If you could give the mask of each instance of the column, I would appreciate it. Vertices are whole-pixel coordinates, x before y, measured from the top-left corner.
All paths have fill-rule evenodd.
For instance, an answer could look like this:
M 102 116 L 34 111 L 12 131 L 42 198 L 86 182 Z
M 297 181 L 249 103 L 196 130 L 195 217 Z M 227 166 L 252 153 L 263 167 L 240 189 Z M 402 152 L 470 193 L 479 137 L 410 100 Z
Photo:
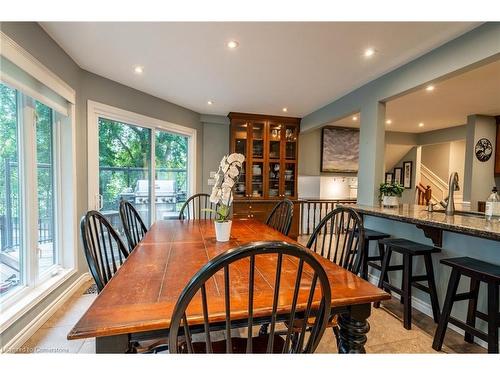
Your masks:
M 360 138 L 359 145 L 360 149 L 359 156 L 358 187 L 358 204 L 373 205 L 378 204 L 378 197 L 379 193 L 378 189 L 379 185 L 384 179 L 385 128 L 385 103 L 380 102 L 373 100 L 362 105 L 361 109 Z

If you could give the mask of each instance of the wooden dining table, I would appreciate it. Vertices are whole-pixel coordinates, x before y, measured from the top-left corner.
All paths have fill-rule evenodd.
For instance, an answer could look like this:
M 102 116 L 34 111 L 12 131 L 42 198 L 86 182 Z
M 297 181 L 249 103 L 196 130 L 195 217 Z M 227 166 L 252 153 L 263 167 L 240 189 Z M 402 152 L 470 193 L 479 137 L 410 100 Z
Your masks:
M 173 311 L 180 293 L 195 273 L 212 258 L 229 249 L 254 241 L 284 241 L 297 244 L 295 241 L 266 225 L 253 219 L 233 220 L 230 240 L 226 242 L 216 242 L 213 220 L 174 220 L 158 221 L 152 226 L 121 267 L 104 288 L 93 303 L 69 333 L 67 337 L 72 340 L 96 337 L 96 353 L 125 353 L 130 341 L 167 337 Z M 314 254 L 325 269 L 330 282 L 332 314 L 338 314 L 339 353 L 363 353 L 369 327 L 367 320 L 370 315 L 372 303 L 391 298 L 389 294 L 321 256 Z M 272 293 L 272 283 L 263 282 L 255 286 L 255 293 L 264 295 Z M 246 299 L 234 299 L 231 294 L 231 310 L 239 311 L 240 318 L 244 320 L 245 307 L 237 305 Z M 263 279 L 274 280 L 270 268 L 257 264 L 256 268 Z M 231 280 L 231 290 L 236 292 L 248 286 L 243 279 Z M 223 293 L 217 294 L 215 287 L 212 298 L 224 298 Z M 261 323 L 266 324 L 265 308 L 261 314 Z M 269 319 L 272 311 L 272 298 L 269 302 Z M 291 287 L 288 293 L 294 293 Z

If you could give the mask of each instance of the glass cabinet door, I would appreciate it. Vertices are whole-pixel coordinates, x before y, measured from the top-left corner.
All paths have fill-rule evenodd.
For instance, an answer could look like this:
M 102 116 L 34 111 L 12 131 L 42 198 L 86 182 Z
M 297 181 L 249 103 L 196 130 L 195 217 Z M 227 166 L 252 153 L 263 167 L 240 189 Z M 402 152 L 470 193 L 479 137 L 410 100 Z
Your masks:
M 267 170 L 268 178 L 268 195 L 267 193 L 268 198 L 278 198 L 280 195 L 280 188 L 281 174 L 280 161 L 270 161 L 268 165 L 268 172 Z
M 269 160 L 272 161 L 276 161 L 276 162 L 280 160 L 282 155 L 282 146 L 281 148 L 282 141 L 282 137 L 283 125 L 280 123 L 270 122 L 269 125 L 268 144 L 269 142 Z
M 285 158 L 288 160 L 296 160 L 297 156 L 297 127 L 293 125 L 286 125 L 285 130 Z
M 284 196 L 288 198 L 297 196 L 296 195 L 295 187 L 296 185 L 296 162 L 287 162 L 286 164 L 285 162 L 284 179 Z
M 248 121 L 237 121 L 233 126 L 232 132 L 233 144 L 234 150 L 231 152 L 242 153 L 245 157 L 245 161 L 249 157 L 248 148 L 248 133 L 250 127 Z M 234 190 L 234 196 L 240 198 L 245 198 L 248 194 L 248 177 L 247 164 L 248 163 L 244 162 L 240 175 L 239 179 Z
M 264 191 L 264 180 L 263 161 L 252 161 L 251 178 L 251 190 L 249 193 L 252 198 L 262 198 Z
M 251 139 L 252 145 L 252 159 L 264 159 L 264 136 L 265 122 L 253 122 L 252 125 Z

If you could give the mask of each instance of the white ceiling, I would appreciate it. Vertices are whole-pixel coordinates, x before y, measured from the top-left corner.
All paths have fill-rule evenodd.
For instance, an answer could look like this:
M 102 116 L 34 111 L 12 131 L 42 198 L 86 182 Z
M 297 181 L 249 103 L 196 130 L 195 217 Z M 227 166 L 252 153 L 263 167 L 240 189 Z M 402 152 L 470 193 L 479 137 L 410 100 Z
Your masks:
M 288 108 L 288 115 L 302 117 L 360 86 L 404 64 L 475 27 L 479 23 L 463 22 L 379 22 L 269 23 L 168 23 L 147 23 L 42 22 L 42 26 L 59 45 L 83 68 L 97 74 L 201 113 L 226 115 L 230 111 L 261 113 L 281 115 L 283 106 Z M 225 43 L 233 38 L 241 44 L 236 50 L 228 50 Z M 375 48 L 377 52 L 370 60 L 363 57 L 363 51 L 369 47 Z M 144 74 L 140 76 L 133 74 L 134 65 L 144 65 Z M 208 100 L 214 100 L 213 106 L 206 105 Z
M 499 60 L 443 80 L 434 82 L 434 90 L 430 92 L 426 91 L 424 86 L 410 93 L 388 102 L 386 106 L 386 118 L 392 121 L 391 125 L 386 125 L 386 130 L 403 132 L 418 133 L 461 125 L 467 123 L 467 116 L 472 114 L 493 115 L 500 115 L 500 60 Z M 331 123 L 331 125 L 355 127 L 359 127 L 360 114 L 357 113 Z M 418 126 L 421 121 L 425 125 L 422 127 Z M 354 122 L 353 117 L 358 117 Z

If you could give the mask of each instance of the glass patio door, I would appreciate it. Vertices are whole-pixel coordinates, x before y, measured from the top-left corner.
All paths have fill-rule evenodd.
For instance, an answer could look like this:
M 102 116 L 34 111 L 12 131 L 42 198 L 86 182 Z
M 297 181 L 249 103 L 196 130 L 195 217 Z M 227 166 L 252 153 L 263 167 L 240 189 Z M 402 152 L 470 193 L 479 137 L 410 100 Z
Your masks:
M 105 118 L 99 116 L 98 123 L 99 151 L 99 190 L 98 209 L 112 224 L 117 230 L 122 231 L 122 226 L 119 214 L 119 204 L 122 199 L 132 203 L 148 227 L 151 223 L 150 203 L 153 195 L 150 188 L 151 166 L 151 129 L 123 123 Z
M 89 110 L 88 158 L 89 162 L 89 210 L 99 210 L 122 235 L 123 230 L 119 213 L 120 201 L 125 200 L 132 204 L 148 227 L 158 220 L 164 220 L 178 217 L 180 209 L 187 198 L 192 194 L 193 174 L 189 171 L 193 170 L 195 135 L 188 130 L 183 134 L 184 129 L 174 124 L 157 123 L 152 119 L 96 103 L 95 107 Z

